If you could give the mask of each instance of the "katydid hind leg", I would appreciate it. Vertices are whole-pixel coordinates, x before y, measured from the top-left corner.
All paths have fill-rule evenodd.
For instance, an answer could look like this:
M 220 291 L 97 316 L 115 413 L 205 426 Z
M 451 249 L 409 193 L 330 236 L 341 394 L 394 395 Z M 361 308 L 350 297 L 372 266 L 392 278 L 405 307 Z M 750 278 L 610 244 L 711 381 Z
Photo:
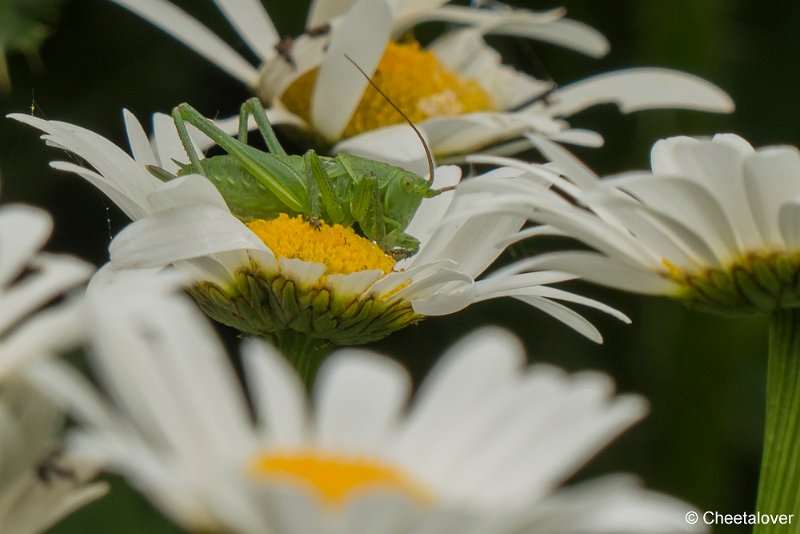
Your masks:
M 241 142 L 246 144 L 248 139 L 248 121 L 249 115 L 248 110 L 245 103 L 240 108 L 239 119 L 238 138 Z
M 240 116 L 244 118 L 244 128 L 247 128 L 247 119 L 252 115 L 265 142 L 270 152 L 274 154 L 287 155 L 277 138 L 265 111 L 259 99 L 254 97 L 245 102 L 242 107 L 242 112 Z
M 198 115 L 203 120 L 205 120 L 196 110 L 187 104 L 183 104 L 173 109 L 172 116 L 175 126 L 181 142 L 195 171 L 205 177 L 205 173 L 201 164 L 201 159 L 197 152 L 186 127 L 186 121 L 193 125 L 194 121 L 193 113 Z M 189 120 L 184 120 L 184 112 L 188 113 Z
M 184 121 L 191 124 L 212 140 L 230 155 L 236 159 L 258 180 L 277 196 L 289 209 L 300 212 L 305 211 L 305 191 L 300 177 L 295 175 L 291 167 L 280 161 L 271 155 L 258 150 L 229 135 L 203 116 L 188 104 L 181 104 L 173 110 L 173 116 L 183 143 L 191 142 L 185 127 Z M 198 155 L 187 147 L 192 163 L 200 169 L 200 160 Z

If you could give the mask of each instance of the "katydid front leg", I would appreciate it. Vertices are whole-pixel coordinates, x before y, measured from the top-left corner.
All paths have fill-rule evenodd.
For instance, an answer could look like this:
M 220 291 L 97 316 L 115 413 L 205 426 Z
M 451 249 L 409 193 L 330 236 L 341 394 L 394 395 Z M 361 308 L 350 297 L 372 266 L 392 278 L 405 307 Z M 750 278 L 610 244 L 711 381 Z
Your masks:
M 340 224 L 344 219 L 344 214 L 340 199 L 337 198 L 333 188 L 329 177 L 323 168 L 320 158 L 313 150 L 308 150 L 304 156 L 308 183 L 313 183 L 316 191 L 319 195 L 319 210 L 318 215 L 322 214 L 326 221 L 331 224 L 339 222 Z

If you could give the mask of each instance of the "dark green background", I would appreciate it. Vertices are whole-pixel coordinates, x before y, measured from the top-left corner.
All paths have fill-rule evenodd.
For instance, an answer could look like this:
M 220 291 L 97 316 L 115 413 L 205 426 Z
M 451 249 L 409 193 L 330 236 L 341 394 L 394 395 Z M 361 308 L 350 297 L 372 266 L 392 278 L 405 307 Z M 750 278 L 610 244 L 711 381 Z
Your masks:
M 762 318 L 726 319 L 695 313 L 664 299 L 648 299 L 576 284 L 575 289 L 601 299 L 629 314 L 635 323 L 628 327 L 589 311 L 607 341 L 598 347 L 543 314 L 510 299 L 480 304 L 454 316 L 432 319 L 375 344 L 375 348 L 404 360 L 419 377 L 451 341 L 479 325 L 500 324 L 524 337 L 531 360 L 555 363 L 570 370 L 603 369 L 615 377 L 621 391 L 641 393 L 651 400 L 652 414 L 596 458 L 577 479 L 618 471 L 635 472 L 652 488 L 678 496 L 704 509 L 736 514 L 753 508 L 760 451 L 765 359 L 765 322 Z M 796 103 L 800 78 L 800 3 L 795 1 L 695 0 L 516 2 L 535 10 L 566 5 L 570 15 L 599 29 L 612 41 L 612 53 L 599 61 L 535 42 L 532 48 L 551 76 L 561 84 L 616 68 L 635 66 L 668 66 L 701 75 L 729 91 L 738 108 L 731 116 L 669 111 L 642 112 L 624 117 L 609 105 L 575 115 L 571 124 L 601 131 L 608 141 L 603 149 L 576 149 L 576 153 L 601 175 L 647 167 L 649 148 L 657 138 L 677 134 L 701 135 L 724 131 L 741 134 L 755 145 L 798 142 L 800 112 Z M 249 93 L 236 82 L 192 52 L 107 0 L 65 1 L 50 38 L 41 50 L 40 65 L 33 72 L 22 56 L 9 59 L 14 91 L 0 98 L 0 113 L 32 111 L 39 116 L 73 122 L 94 130 L 125 146 L 120 109 L 126 106 L 145 122 L 152 111 L 167 111 L 180 101 L 189 101 L 207 115 L 231 116 Z M 99 265 L 106 260 L 108 241 L 128 220 L 99 192 L 76 177 L 50 171 L 47 162 L 65 155 L 44 146 L 31 129 L 5 120 L 0 127 L 0 167 L 3 202 L 23 201 L 47 208 L 57 223 L 48 250 L 74 253 Z M 118 484 L 112 495 L 76 514 L 51 533 L 166 533 L 178 530 L 156 516 L 144 501 Z M 283 35 L 301 32 L 304 13 L 295 1 L 272 1 L 269 10 Z M 219 17 L 210 2 L 178 1 L 245 53 L 242 43 Z M 510 60 L 523 67 L 532 63 L 524 47 L 510 40 L 494 39 Z M 538 241 L 511 251 L 510 257 L 534 253 L 549 243 Z M 421 31 L 422 38 L 437 28 L 432 24 Z

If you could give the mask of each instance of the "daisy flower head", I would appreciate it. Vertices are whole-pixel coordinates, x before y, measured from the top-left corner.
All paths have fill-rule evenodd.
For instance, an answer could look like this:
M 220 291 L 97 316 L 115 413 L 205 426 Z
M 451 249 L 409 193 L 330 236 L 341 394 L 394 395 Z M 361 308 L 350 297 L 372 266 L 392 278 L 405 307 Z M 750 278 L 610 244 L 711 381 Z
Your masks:
M 465 154 L 491 146 L 505 154 L 530 147 L 521 134 L 534 131 L 561 141 L 591 145 L 602 144 L 602 137 L 595 133 L 571 128 L 564 118 L 595 104 L 614 102 L 625 112 L 654 108 L 682 108 L 729 113 L 734 107 L 729 97 L 715 86 L 697 77 L 665 69 L 631 69 L 605 74 L 558 88 L 503 64 L 497 51 L 486 44 L 483 37 L 489 33 L 544 41 L 599 58 L 610 48 L 605 38 L 594 29 L 565 17 L 563 8 L 538 13 L 493 2 L 478 7 L 456 6 L 440 0 L 362 0 L 355 2 L 314 0 L 306 18 L 306 33 L 294 39 L 282 38 L 259 1 L 240 2 L 216 1 L 217 6 L 258 59 L 254 66 L 198 21 L 166 0 L 113 0 L 172 35 L 248 86 L 268 106 L 271 120 L 300 131 L 319 146 L 390 162 L 423 173 L 425 159 L 417 141 L 402 124 L 402 117 L 345 58 L 352 58 L 425 134 L 436 157 L 460 161 Z M 415 25 L 438 20 L 454 26 L 424 47 L 412 38 Z
M 538 234 L 556 233 L 573 237 L 596 251 L 560 251 L 528 259 L 509 267 L 514 272 L 522 272 L 529 268 L 562 270 L 603 285 L 638 293 L 671 296 L 699 308 L 725 314 L 766 312 L 800 305 L 796 281 L 800 266 L 800 241 L 797 232 L 800 209 L 800 152 L 793 146 L 776 146 L 754 149 L 746 140 L 734 134 L 719 134 L 709 138 L 674 137 L 658 141 L 651 150 L 651 172 L 633 172 L 600 179 L 567 151 L 543 139 L 534 140 L 540 149 L 552 162 L 552 166 L 533 169 L 543 183 L 554 184 L 556 189 L 538 185 L 529 191 L 536 200 L 532 218 L 545 226 L 538 227 Z M 555 189 L 567 192 L 576 202 L 567 202 Z
M 50 306 L 52 302 L 88 279 L 93 269 L 84 262 L 72 257 L 40 252 L 52 229 L 52 221 L 46 212 L 28 205 L 11 204 L 0 207 L 0 453 L 0 531 L 22 534 L 36 534 L 44 531 L 69 513 L 104 494 L 107 488 L 104 484 L 88 484 L 95 471 L 92 466 L 58 454 L 58 436 L 63 423 L 60 411 L 27 380 L 26 371 L 32 363 L 78 345 L 86 334 L 81 298 L 67 298 L 65 302 Z
M 378 339 L 428 316 L 450 314 L 475 302 L 503 296 L 513 296 L 553 316 L 598 342 L 601 335 L 588 321 L 558 300 L 590 306 L 627 321 L 625 316 L 603 304 L 548 286 L 572 278 L 564 273 L 545 271 L 512 276 L 482 276 L 507 246 L 507 240 L 526 222 L 528 213 L 516 210 L 499 213 L 478 209 L 492 204 L 491 196 L 480 190 L 452 190 L 460 178 L 460 170 L 452 165 L 437 168 L 431 186 L 441 194 L 422 200 L 404 231 L 420 243 L 417 254 L 397 260 L 348 226 L 328 224 L 283 213 L 266 220 L 235 217 L 219 190 L 204 176 L 190 174 L 162 182 L 149 171 L 154 165 L 169 173 L 180 174 L 187 156 L 170 117 L 156 115 L 153 145 L 136 119 L 126 111 L 126 122 L 134 158 L 102 137 L 76 126 L 17 114 L 11 117 L 45 131 L 44 140 L 81 156 L 95 171 L 66 162 L 52 162 L 54 168 L 78 174 L 98 187 L 135 222 L 115 237 L 110 247 L 112 267 L 120 269 L 175 266 L 189 273 L 194 281 L 192 292 L 210 316 L 243 332 L 267 337 L 286 350 L 302 350 L 314 359 L 330 345 L 357 344 Z M 491 181 L 493 175 L 518 172 L 512 169 L 501 169 L 475 182 Z M 467 217 L 450 216 L 459 213 L 475 214 Z M 242 175 L 235 179 L 256 180 Z
M 569 375 L 547 364 L 524 368 L 525 354 L 517 339 L 498 329 L 481 330 L 449 350 L 409 404 L 410 378 L 397 363 L 367 351 L 347 349 L 334 353 L 323 365 L 310 400 L 304 386 L 280 354 L 260 341 L 250 340 L 243 345 L 245 395 L 222 346 L 195 307 L 182 298 L 159 297 L 157 303 L 147 303 L 147 292 L 136 289 L 137 299 L 97 299 L 109 312 L 98 313 L 92 362 L 104 394 L 61 362 L 42 362 L 32 373 L 67 408 L 81 426 L 67 441 L 70 452 L 99 462 L 124 476 L 178 524 L 191 531 L 291 534 L 349 532 L 517 533 L 522 532 L 606 533 L 681 532 L 704 531 L 683 521 L 689 505 L 643 488 L 632 476 L 615 475 L 561 489 L 561 484 L 603 447 L 646 413 L 646 402 L 637 395 L 614 395 L 610 378 L 594 371 Z
M 14 376 L 0 381 L 0 442 L 2 446 L 2 457 L 0 461 L 0 527 L 3 531 L 18 534 L 37 534 L 45 531 L 65 516 L 105 494 L 108 490 L 106 483 L 88 483 L 97 471 L 93 463 L 79 460 L 60 449 L 59 436 L 64 421 L 58 407 L 26 380 Z

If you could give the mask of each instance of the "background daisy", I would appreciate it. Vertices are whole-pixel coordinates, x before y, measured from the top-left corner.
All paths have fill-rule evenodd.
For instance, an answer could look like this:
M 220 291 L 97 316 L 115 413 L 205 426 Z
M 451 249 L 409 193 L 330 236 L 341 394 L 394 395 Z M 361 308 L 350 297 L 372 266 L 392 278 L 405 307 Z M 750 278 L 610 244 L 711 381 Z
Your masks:
M 422 2 L 367 0 L 353 2 L 317 1 L 310 8 L 303 36 L 282 39 L 266 11 L 255 1 L 236 3 L 216 2 L 224 16 L 259 59 L 257 68 L 251 65 L 224 42 L 187 13 L 165 0 L 114 0 L 180 40 L 252 89 L 269 106 L 270 120 L 301 130 L 311 142 L 323 148 L 338 143 L 333 149 L 391 162 L 419 173 L 425 170 L 425 155 L 414 135 L 402 125 L 402 118 L 345 57 L 350 56 L 424 132 L 435 156 L 461 161 L 464 155 L 493 145 L 492 152 L 513 153 L 528 147 L 521 134 L 534 131 L 568 142 L 597 146 L 603 142 L 599 133 L 571 129 L 563 118 L 596 104 L 613 102 L 625 113 L 642 109 L 675 107 L 720 112 L 731 112 L 734 104 L 722 90 L 697 77 L 665 69 L 632 69 L 598 76 L 557 89 L 551 80 L 539 80 L 504 64 L 496 51 L 485 43 L 484 36 L 494 34 L 536 39 L 561 45 L 596 57 L 606 54 L 609 45 L 601 34 L 580 22 L 564 18 L 564 10 L 537 12 L 496 4 L 480 8 L 457 6 L 438 1 Z M 406 36 L 418 23 L 440 20 L 455 25 L 424 48 Z M 227 128 L 236 132 L 236 124 L 228 122 Z

